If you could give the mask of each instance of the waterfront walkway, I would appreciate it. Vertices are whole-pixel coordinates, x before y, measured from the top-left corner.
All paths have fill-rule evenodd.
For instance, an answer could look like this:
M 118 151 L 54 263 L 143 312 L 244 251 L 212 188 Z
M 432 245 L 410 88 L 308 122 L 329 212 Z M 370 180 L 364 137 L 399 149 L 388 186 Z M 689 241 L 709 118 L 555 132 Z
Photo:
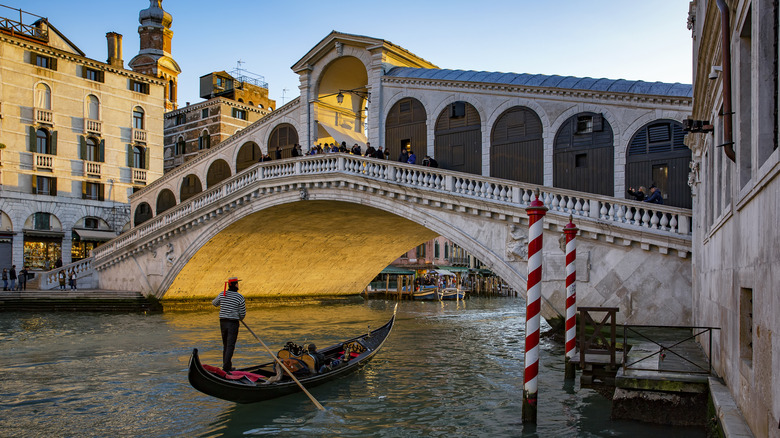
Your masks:
M 139 292 L 98 290 L 99 289 L 55 290 L 43 290 L 31 289 L 22 291 L 0 291 L 0 312 L 5 311 L 91 311 L 112 312 L 147 311 L 154 310 L 156 304 L 151 302 Z

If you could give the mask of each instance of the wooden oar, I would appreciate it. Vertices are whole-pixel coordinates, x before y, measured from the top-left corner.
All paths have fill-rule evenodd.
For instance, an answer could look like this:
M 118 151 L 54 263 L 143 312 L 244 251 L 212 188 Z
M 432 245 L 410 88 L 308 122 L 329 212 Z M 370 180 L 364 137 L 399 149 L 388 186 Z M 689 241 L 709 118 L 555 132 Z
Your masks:
M 305 388 L 301 383 L 285 365 L 278 358 L 267 346 L 252 330 L 242 319 L 241 321 L 242 323 L 251 334 L 257 339 L 273 358 L 282 368 L 295 382 L 301 389 L 310 399 L 314 403 L 317 408 L 321 410 L 326 410 Z

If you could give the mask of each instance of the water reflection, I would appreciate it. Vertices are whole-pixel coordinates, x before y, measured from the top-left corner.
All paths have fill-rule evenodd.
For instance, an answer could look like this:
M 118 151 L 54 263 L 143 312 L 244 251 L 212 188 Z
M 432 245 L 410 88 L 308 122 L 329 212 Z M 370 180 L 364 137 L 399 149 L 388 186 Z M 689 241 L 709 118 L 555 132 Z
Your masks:
M 361 372 L 310 390 L 327 411 L 318 411 L 303 393 L 253 405 L 238 405 L 209 397 L 190 388 L 185 375 L 191 348 L 199 347 L 204 363 L 220 364 L 221 349 L 216 310 L 168 313 L 161 315 L 110 315 L 67 313 L 42 315 L 18 313 L 0 313 L 0 427 L 4 436 L 291 436 L 295 435 L 360 437 L 457 436 L 704 436 L 699 430 L 661 427 L 609 420 L 609 402 L 596 393 L 563 381 L 563 348 L 549 341 L 542 342 L 539 427 L 522 426 L 520 412 L 523 365 L 523 302 L 512 299 L 477 299 L 466 302 L 401 302 L 396 327 L 380 353 Z M 328 345 L 383 323 L 391 316 L 394 302 L 376 301 L 347 303 L 250 308 L 246 323 L 273 349 L 289 341 Z M 242 328 L 234 361 L 239 367 L 267 360 L 267 352 Z

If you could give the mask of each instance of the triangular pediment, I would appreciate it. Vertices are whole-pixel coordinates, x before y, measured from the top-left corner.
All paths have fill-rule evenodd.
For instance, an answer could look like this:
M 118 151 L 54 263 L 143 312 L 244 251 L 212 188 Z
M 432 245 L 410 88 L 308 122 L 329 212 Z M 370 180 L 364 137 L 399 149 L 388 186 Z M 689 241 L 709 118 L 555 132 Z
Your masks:
M 343 33 L 334 30 L 324 38 L 290 68 L 297 73 L 306 69 L 315 64 L 331 52 L 337 50 L 337 43 L 345 45 L 360 47 L 372 52 L 379 50 L 383 52 L 383 63 L 389 63 L 395 66 L 426 68 L 438 68 L 437 66 L 418 56 L 402 47 L 385 40 L 366 36 Z
M 48 31 L 48 46 L 54 48 L 80 56 L 87 56 L 82 51 L 63 34 L 50 23 L 47 21 L 39 20 L 32 24 L 34 26 L 43 28 L 44 26 Z

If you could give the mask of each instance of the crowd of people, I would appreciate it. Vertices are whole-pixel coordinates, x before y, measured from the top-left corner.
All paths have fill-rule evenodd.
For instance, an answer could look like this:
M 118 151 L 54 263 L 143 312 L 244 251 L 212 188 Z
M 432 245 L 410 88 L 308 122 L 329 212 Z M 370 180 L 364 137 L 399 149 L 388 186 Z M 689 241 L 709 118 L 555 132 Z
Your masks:
M 12 265 L 11 268 L 3 268 L 2 272 L 3 288 L 4 291 L 23 291 L 27 290 L 27 282 L 34 274 L 25 266 L 17 272 L 16 265 Z M 57 277 L 60 290 L 66 290 L 66 283 L 70 288 L 70 290 L 77 290 L 77 273 L 74 268 L 58 270 Z M 59 258 L 54 265 L 55 269 L 62 267 L 62 262 Z
M 291 149 L 291 157 L 332 153 L 347 153 L 372 158 L 390 160 L 390 151 L 380 146 L 375 148 L 367 141 L 365 153 L 362 147 L 356 143 L 349 149 L 345 140 L 340 143 L 321 143 L 311 146 L 305 154 L 302 150 L 302 148 L 299 144 L 295 144 Z M 398 159 L 399 162 L 411 164 L 417 164 L 417 157 L 411 148 L 403 147 Z M 429 167 L 438 167 L 438 162 L 432 157 L 426 155 L 420 164 Z M 278 146 L 274 151 L 275 159 L 282 159 L 282 150 Z M 267 154 L 263 154 L 259 161 L 264 162 L 273 159 Z

